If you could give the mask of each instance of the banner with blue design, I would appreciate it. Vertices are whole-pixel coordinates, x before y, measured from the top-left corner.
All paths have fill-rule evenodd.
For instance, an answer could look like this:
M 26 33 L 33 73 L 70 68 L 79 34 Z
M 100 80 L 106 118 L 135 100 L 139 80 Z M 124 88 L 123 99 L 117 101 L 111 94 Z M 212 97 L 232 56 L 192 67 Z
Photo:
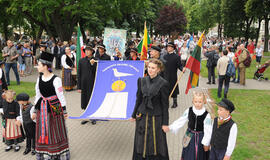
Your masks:
M 127 31 L 122 29 L 106 28 L 105 27 L 104 36 L 104 40 L 103 42 L 106 47 L 106 54 L 111 55 L 109 56 L 114 56 L 116 53 L 115 48 L 119 48 L 118 49 L 121 53 L 125 53 L 125 49 L 126 39 Z
M 125 120 L 130 118 L 132 114 L 135 105 L 137 88 L 137 81 L 139 77 L 143 77 L 144 73 L 144 61 L 98 61 L 96 77 L 95 83 L 91 98 L 85 111 L 80 117 L 70 117 L 70 119 L 112 119 Z

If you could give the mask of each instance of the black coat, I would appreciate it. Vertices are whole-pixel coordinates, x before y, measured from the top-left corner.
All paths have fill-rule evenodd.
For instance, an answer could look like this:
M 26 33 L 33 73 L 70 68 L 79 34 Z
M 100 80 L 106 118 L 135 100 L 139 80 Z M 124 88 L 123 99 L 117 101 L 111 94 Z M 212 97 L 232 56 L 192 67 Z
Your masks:
M 153 116 L 153 115 L 162 117 L 162 125 L 168 125 L 168 121 L 169 117 L 168 112 L 169 101 L 168 100 L 169 94 L 168 89 L 169 85 L 167 81 L 160 76 L 159 75 L 152 79 L 148 76 L 141 78 L 138 79 L 138 87 L 135 107 L 132 116 L 134 118 L 136 118 L 136 115 L 140 114 L 140 113 L 145 115 L 147 112 L 149 116 Z M 147 84 L 148 82 L 149 86 Z
M 169 83 L 169 88 L 170 94 L 174 86 L 177 81 L 177 70 L 180 69 L 182 71 L 183 68 L 181 64 L 181 60 L 180 56 L 179 56 L 175 53 L 170 54 L 168 53 L 162 58 L 165 60 L 165 64 L 164 77 Z M 172 95 L 172 97 L 177 97 L 178 93 L 179 95 L 179 91 L 178 84 L 174 91 Z
M 99 53 L 96 53 L 95 58 L 99 60 L 111 60 L 111 57 L 105 53 L 104 53 L 101 57 Z
M 168 98 L 169 94 L 168 89 L 169 83 L 159 75 L 152 79 L 148 76 L 138 79 L 138 88 L 137 92 L 136 103 L 132 117 L 136 119 L 136 125 L 134 141 L 134 145 L 133 156 L 132 160 L 141 160 L 145 159 L 160 160 L 169 160 L 168 150 L 166 137 L 166 133 L 162 129 L 162 125 L 168 125 L 168 121 L 169 117 L 168 112 L 168 107 L 169 103 Z M 146 150 L 145 157 L 143 157 L 144 149 Z M 156 149 L 156 156 L 155 153 L 155 147 Z
M 77 77 L 78 77 L 78 89 L 82 90 L 81 91 L 81 107 L 82 109 L 86 109 L 87 106 L 92 92 L 95 80 L 96 68 L 96 63 L 95 63 L 92 65 L 91 66 L 90 59 L 95 59 L 86 57 L 85 58 L 81 58 L 79 61 Z
M 219 58 L 218 53 L 215 52 L 217 51 L 212 50 L 214 51 L 207 51 L 205 54 L 205 55 L 208 59 L 207 60 L 207 65 L 205 65 L 209 68 L 212 67 L 216 67 L 218 58 Z

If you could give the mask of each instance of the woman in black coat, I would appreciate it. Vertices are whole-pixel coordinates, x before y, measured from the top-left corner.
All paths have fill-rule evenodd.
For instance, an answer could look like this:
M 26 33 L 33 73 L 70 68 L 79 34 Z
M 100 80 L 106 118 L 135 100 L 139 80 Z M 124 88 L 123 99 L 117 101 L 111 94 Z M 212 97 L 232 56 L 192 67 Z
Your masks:
M 163 127 L 167 126 L 169 117 L 168 112 L 168 107 L 169 103 L 168 99 L 169 95 L 169 83 L 158 74 L 162 70 L 163 66 L 162 61 L 155 59 L 150 59 L 148 67 L 148 76 L 138 79 L 138 86 L 136 104 L 132 116 L 131 121 L 136 121 L 136 128 L 135 132 L 134 145 L 133 160 L 169 160 L 167 145 L 166 134 L 163 130 Z

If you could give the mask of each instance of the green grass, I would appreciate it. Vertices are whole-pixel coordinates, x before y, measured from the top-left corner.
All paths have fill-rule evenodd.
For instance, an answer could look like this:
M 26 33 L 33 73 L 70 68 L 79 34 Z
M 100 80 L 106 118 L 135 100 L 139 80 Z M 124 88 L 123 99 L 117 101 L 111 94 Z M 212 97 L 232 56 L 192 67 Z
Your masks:
M 270 56 L 270 52 L 264 52 L 264 56 Z
M 232 160 L 263 160 L 270 159 L 270 124 L 269 126 L 270 118 L 269 114 L 270 112 L 270 91 L 254 90 L 242 90 L 230 89 L 229 92 L 228 97 L 234 104 L 236 108 L 232 115 L 233 119 L 237 124 L 238 127 L 237 144 L 232 156 Z M 221 100 L 217 96 L 217 89 L 211 89 L 210 91 L 211 97 L 217 102 Z
M 253 60 L 250 67 L 246 69 L 246 79 L 253 79 L 254 73 L 255 73 L 257 69 L 256 66 L 257 64 L 255 60 Z M 207 61 L 206 60 L 202 60 L 201 63 L 201 70 L 200 75 L 203 77 L 208 77 L 208 71 L 206 65 Z M 265 69 L 264 76 L 270 78 L 270 67 L 268 68 L 267 69 L 266 71 Z M 270 58 L 262 58 L 261 63 L 262 64 L 266 63 L 264 62 L 266 61 L 270 59 Z M 218 77 L 216 68 L 215 71 L 216 77 Z
M 28 94 L 29 94 L 30 98 L 31 97 L 35 96 L 35 83 L 33 82 L 21 82 L 20 86 L 19 84 L 18 86 L 15 81 L 11 81 L 11 85 L 7 87 L 9 88 L 7 89 L 10 89 L 16 92 L 16 94 L 18 94 L 24 92 Z

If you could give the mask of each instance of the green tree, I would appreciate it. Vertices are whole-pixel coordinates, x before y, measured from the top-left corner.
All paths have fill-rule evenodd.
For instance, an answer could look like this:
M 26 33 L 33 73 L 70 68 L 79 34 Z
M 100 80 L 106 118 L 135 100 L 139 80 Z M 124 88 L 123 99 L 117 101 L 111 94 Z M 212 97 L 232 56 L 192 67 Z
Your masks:
M 245 41 L 246 39 L 247 41 L 251 34 L 252 36 L 252 31 L 250 27 L 254 19 L 254 15 L 250 17 L 246 15 L 245 8 L 245 3 L 248 1 L 246 0 L 223 0 L 221 1 L 222 21 L 224 25 L 224 34 L 225 36 L 234 38 L 237 37 L 242 38 L 240 37 L 245 37 Z
M 256 36 L 256 45 L 258 40 L 259 34 L 259 33 L 261 25 L 261 21 L 264 20 L 265 20 L 265 33 L 264 37 L 265 41 L 264 47 L 265 45 L 264 51 L 267 52 L 268 50 L 269 31 L 269 25 L 268 27 L 269 22 L 270 10 L 270 1 L 254 0 L 248 0 L 246 4 L 245 5 L 245 11 L 247 14 L 247 15 L 251 17 L 251 16 L 255 17 L 258 21 L 258 26 Z
M 169 34 L 169 35 L 173 35 L 175 37 L 184 31 L 187 24 L 186 19 L 186 17 L 181 6 L 177 8 L 176 4 L 174 2 L 173 4 L 165 6 L 161 9 L 159 17 L 156 21 L 155 28 L 157 33 L 164 35 Z

